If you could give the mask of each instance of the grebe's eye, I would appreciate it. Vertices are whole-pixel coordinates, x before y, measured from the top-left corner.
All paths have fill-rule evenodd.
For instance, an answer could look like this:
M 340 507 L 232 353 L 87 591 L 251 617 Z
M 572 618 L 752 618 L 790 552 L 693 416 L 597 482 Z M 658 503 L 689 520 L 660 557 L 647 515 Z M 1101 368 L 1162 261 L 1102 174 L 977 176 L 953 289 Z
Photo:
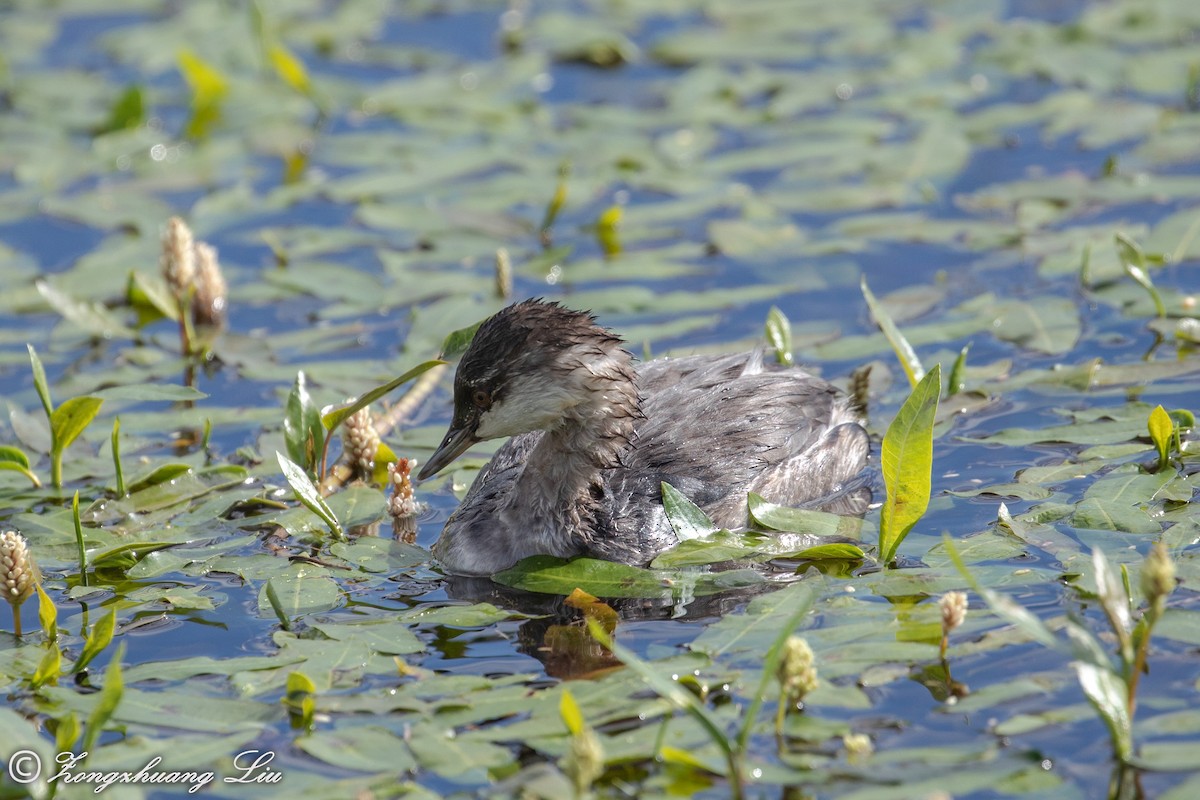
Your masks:
M 480 409 L 485 411 L 489 409 L 492 403 L 492 396 L 488 391 L 481 389 L 476 389 L 473 394 L 473 404 Z

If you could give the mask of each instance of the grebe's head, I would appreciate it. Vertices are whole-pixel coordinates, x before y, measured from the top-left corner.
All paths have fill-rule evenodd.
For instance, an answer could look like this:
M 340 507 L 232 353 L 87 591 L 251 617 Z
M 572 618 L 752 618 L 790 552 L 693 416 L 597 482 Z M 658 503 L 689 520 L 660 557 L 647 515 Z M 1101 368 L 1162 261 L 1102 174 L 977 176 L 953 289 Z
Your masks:
M 596 324 L 594 316 L 536 298 L 509 306 L 482 323 L 458 366 L 454 382 L 454 411 L 451 425 L 441 444 L 417 475 L 422 480 L 434 475 L 477 442 L 539 430 L 554 430 L 580 406 L 593 403 L 599 381 L 617 379 L 634 380 L 621 339 Z

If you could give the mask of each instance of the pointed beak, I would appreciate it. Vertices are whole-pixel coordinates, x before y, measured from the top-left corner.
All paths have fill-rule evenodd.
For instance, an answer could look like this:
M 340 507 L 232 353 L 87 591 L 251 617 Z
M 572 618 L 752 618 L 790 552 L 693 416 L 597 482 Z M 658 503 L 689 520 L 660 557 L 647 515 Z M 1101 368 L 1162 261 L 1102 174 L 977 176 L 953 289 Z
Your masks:
M 460 425 L 457 420 L 452 425 L 441 443 L 430 458 L 422 467 L 418 473 L 417 478 L 421 482 L 435 475 L 448 465 L 469 448 L 480 441 L 474 434 L 475 428 L 475 419 Z

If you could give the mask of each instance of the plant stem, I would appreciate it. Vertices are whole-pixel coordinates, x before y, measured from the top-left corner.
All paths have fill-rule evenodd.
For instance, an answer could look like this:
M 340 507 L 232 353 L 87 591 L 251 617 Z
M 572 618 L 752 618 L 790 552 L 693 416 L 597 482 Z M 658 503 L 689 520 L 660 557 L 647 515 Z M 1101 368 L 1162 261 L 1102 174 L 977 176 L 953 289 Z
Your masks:
M 22 636 L 21 609 L 20 603 L 13 606 L 14 626 L 14 633 L 16 638 L 20 639 Z
M 76 490 L 72 504 L 72 512 L 78 551 L 81 584 L 85 587 L 89 585 L 87 573 L 87 562 L 82 529 L 79 511 L 79 494 Z
M 1165 605 L 1165 598 L 1159 597 L 1146 612 L 1147 618 L 1145 631 L 1140 641 L 1127 677 L 1127 697 L 1128 711 L 1131 719 L 1136 709 L 1136 696 L 1141 676 L 1145 670 L 1152 630 L 1154 625 L 1161 614 Z

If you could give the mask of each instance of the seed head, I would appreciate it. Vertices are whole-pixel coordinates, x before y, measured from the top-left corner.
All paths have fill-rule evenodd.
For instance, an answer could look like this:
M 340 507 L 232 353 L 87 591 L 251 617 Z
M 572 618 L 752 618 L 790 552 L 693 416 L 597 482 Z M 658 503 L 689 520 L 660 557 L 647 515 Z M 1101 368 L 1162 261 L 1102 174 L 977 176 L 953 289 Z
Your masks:
M 966 593 L 959 591 L 946 592 L 940 599 L 939 604 L 941 614 L 943 635 L 947 635 L 962 624 L 966 617 L 968 606 L 968 599 Z
M 194 249 L 196 269 L 195 280 L 196 291 L 193 297 L 192 306 L 193 319 L 198 326 L 219 327 L 223 325 L 226 317 L 228 287 L 220 266 L 216 249 L 204 242 L 197 242 Z
M 1143 563 L 1140 582 L 1143 593 L 1152 603 L 1173 593 L 1176 583 L 1176 575 L 1175 566 L 1163 542 L 1159 541 L 1153 544 Z
M 184 300 L 196 280 L 196 260 L 194 236 L 187 224 L 179 217 L 172 217 L 168 220 L 162 241 L 162 250 L 161 265 L 164 276 L 172 293 L 180 300 Z
M 411 471 L 416 465 L 415 459 L 400 458 L 397 462 L 388 464 L 389 482 L 392 488 L 392 493 L 388 505 L 389 514 L 395 518 L 408 518 L 417 514 L 419 510 L 411 480 Z
M 32 595 L 41 576 L 29 552 L 28 545 L 24 537 L 15 532 L 8 531 L 0 534 L 0 590 L 4 595 L 4 599 L 17 608 Z
M 374 468 L 376 455 L 380 444 L 380 437 L 376 431 L 370 407 L 366 406 L 350 416 L 345 420 L 345 446 L 346 456 L 356 473 L 364 479 L 370 477 Z
M 498 296 L 502 299 L 507 299 L 511 296 L 513 287 L 512 282 L 512 269 L 510 256 L 506 248 L 497 248 L 495 261 L 496 287 Z
M 791 636 L 785 643 L 777 674 L 783 693 L 792 701 L 799 700 L 819 686 L 814 655 L 806 640 L 798 636 Z

